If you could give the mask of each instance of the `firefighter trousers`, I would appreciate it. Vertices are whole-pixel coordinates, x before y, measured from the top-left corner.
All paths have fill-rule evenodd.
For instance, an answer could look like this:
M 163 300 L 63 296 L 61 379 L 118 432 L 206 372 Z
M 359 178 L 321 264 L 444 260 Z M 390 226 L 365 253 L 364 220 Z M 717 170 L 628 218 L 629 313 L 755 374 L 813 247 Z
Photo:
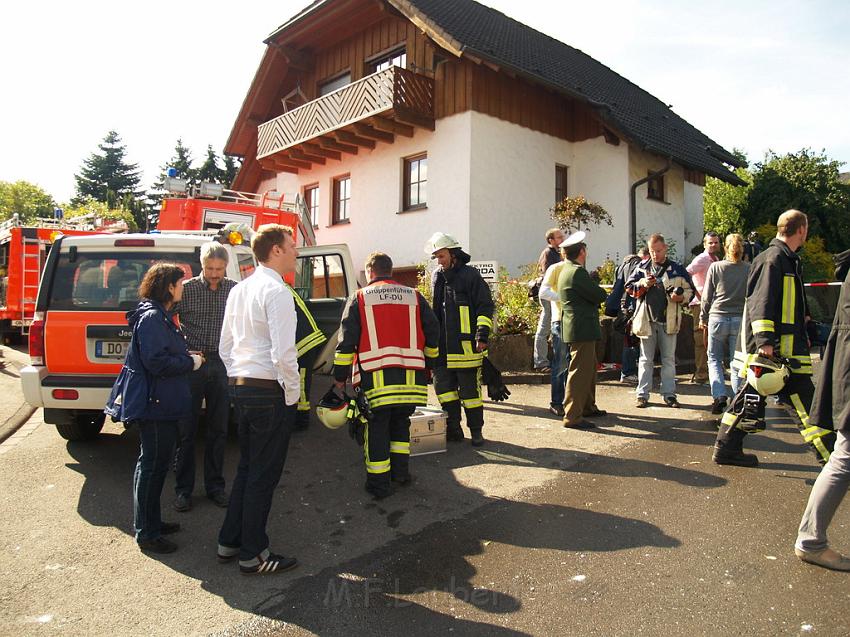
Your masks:
M 459 369 L 444 367 L 437 367 L 434 371 L 434 388 L 441 406 L 447 413 L 447 431 L 460 431 L 461 406 L 463 406 L 466 416 L 466 423 L 470 431 L 480 431 L 483 427 L 484 422 L 483 413 L 483 400 L 481 384 L 481 367 Z
M 366 488 L 372 494 L 381 497 L 389 495 L 391 488 L 391 480 L 402 482 L 409 480 L 410 426 L 410 418 L 416 407 L 410 404 L 402 404 L 373 408 L 365 429 L 364 455 L 367 475 Z
M 836 436 L 835 432 L 811 425 L 809 421 L 809 413 L 814 393 L 814 386 L 810 375 L 802 374 L 791 374 L 784 388 L 777 396 L 779 403 L 787 412 L 799 430 L 805 442 L 810 445 L 816 457 L 821 464 L 826 463 L 834 447 Z M 764 429 L 766 398 L 760 395 L 744 381 L 721 420 L 721 426 L 717 436 L 717 442 L 728 447 L 733 441 L 743 440 L 747 433 Z
M 295 430 L 304 430 L 308 428 L 310 420 L 310 393 L 312 382 L 313 370 L 320 348 L 315 348 L 298 359 L 300 382 L 300 388 L 299 399 L 297 403 Z

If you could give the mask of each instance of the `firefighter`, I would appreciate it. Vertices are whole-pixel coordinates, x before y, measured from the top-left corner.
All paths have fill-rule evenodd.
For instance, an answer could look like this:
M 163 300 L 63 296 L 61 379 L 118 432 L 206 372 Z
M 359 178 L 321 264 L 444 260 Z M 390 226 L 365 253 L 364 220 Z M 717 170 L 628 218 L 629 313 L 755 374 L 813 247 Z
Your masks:
M 464 441 L 464 435 L 460 425 L 462 404 L 466 414 L 466 424 L 470 431 L 472 446 L 482 446 L 484 442 L 482 431 L 484 423 L 481 384 L 481 366 L 492 325 L 492 318 L 494 307 L 490 289 L 477 270 L 467 265 L 470 259 L 456 239 L 438 231 L 428 241 L 424 251 L 439 263 L 432 279 L 432 299 L 434 311 L 440 324 L 439 355 L 434 374 L 434 387 L 439 401 L 447 414 L 447 441 Z
M 327 338 L 319 328 L 314 318 L 303 300 L 296 291 L 287 285 L 292 294 L 295 304 L 297 322 L 296 333 L 296 343 L 300 380 L 300 389 L 295 426 L 295 431 L 302 431 L 308 429 L 310 417 L 310 393 L 313 370 L 319 351 L 318 347 L 326 342 Z
M 409 467 L 409 432 L 410 418 L 416 406 L 427 404 L 427 374 L 438 354 L 439 325 L 426 300 L 415 290 L 392 280 L 392 259 L 384 253 L 374 252 L 368 258 L 364 268 L 369 285 L 360 289 L 349 299 L 343 314 L 334 361 L 335 387 L 342 390 L 350 373 L 354 387 L 365 397 L 368 406 L 364 450 L 367 477 L 365 487 L 375 498 L 382 499 L 392 494 L 392 481 L 405 486 L 411 482 Z
M 751 467 L 759 466 L 757 456 L 743 452 L 743 441 L 747 434 L 764 429 L 765 393 L 758 385 L 757 378 L 762 373 L 772 373 L 771 365 L 759 366 L 763 359 L 778 357 L 787 360 L 788 376 L 775 393 L 798 427 L 805 441 L 811 445 L 820 463 L 827 461 L 835 443 L 835 432 L 809 424 L 809 411 L 814 392 L 812 380 L 812 365 L 805 323 L 810 319 L 803 287 L 800 258 L 797 253 L 806 241 L 808 228 L 807 216 L 798 210 L 788 210 L 778 218 L 776 238 L 754 259 L 748 278 L 741 334 L 731 373 L 748 376 L 722 418 L 714 449 L 713 459 L 715 463 Z

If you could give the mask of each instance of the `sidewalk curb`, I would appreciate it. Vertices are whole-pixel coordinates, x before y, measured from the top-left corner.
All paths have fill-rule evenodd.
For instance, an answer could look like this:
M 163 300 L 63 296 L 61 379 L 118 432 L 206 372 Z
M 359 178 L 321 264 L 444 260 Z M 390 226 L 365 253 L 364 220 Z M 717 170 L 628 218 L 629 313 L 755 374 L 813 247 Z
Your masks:
M 17 432 L 20 427 L 24 425 L 35 412 L 36 408 L 26 403 L 22 403 L 17 409 L 0 427 L 0 444 Z

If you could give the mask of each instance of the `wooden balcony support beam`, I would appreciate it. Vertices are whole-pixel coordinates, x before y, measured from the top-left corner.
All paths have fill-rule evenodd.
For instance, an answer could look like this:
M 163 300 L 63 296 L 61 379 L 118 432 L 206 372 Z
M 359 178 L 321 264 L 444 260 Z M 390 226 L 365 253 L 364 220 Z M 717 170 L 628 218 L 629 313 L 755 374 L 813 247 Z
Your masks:
M 370 118 L 369 123 L 377 130 L 409 137 L 413 137 L 414 131 L 414 127 L 409 125 L 394 121 L 380 116 Z
M 348 144 L 365 147 L 365 148 L 374 149 L 376 145 L 375 141 L 371 139 L 365 139 L 345 130 L 337 130 L 332 133 L 338 141 Z
M 405 108 L 397 107 L 394 109 L 395 121 L 397 122 L 427 129 L 427 130 L 435 131 L 435 123 L 434 119 L 417 113 Z
M 359 150 L 358 146 L 341 143 L 333 139 L 326 136 L 321 136 L 316 141 L 324 148 L 354 155 L 358 154 Z
M 340 161 L 341 159 L 341 152 L 324 148 L 314 143 L 302 143 L 302 149 L 309 154 Z
M 295 174 L 299 174 L 299 168 L 289 165 L 284 164 L 272 158 L 266 158 L 259 161 L 260 166 L 265 170 L 272 172 L 285 172 Z
M 299 70 L 309 71 L 312 70 L 314 63 L 313 57 L 309 54 L 289 46 L 270 42 L 270 46 L 279 52 L 286 59 L 289 66 Z
M 293 158 L 286 154 L 286 150 L 269 158 L 275 161 L 279 164 L 297 168 L 302 168 L 308 170 L 312 169 L 312 165 L 309 161 L 305 161 Z
M 364 138 L 373 139 L 391 144 L 395 141 L 395 136 L 391 133 L 378 130 L 367 124 L 361 122 L 357 122 L 352 125 L 357 134 Z
M 326 158 L 316 155 L 310 154 L 299 148 L 291 148 L 286 151 L 291 158 L 302 161 L 316 163 L 322 165 L 326 164 Z

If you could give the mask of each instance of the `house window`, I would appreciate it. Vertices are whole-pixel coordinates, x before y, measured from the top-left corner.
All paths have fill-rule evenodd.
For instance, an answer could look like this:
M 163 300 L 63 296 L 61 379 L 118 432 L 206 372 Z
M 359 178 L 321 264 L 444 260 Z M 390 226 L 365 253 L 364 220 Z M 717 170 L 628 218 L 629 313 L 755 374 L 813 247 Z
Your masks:
M 350 202 L 351 184 L 350 175 L 338 177 L 333 179 L 333 213 L 332 224 L 347 223 L 350 219 Z
M 372 68 L 372 72 L 379 72 L 395 66 L 406 69 L 407 65 L 406 51 L 404 48 L 400 48 L 374 59 L 369 62 L 369 66 Z
M 567 196 L 568 192 L 567 188 L 568 182 L 568 170 L 567 166 L 559 165 L 556 164 L 555 169 L 555 202 L 556 204 L 560 202 Z
M 416 156 L 404 159 L 404 193 L 403 210 L 412 210 L 426 207 L 427 201 L 427 154 L 421 154 Z
M 323 96 L 348 85 L 351 83 L 351 72 L 347 72 L 343 74 L 319 84 L 319 95 Z
M 651 179 L 647 183 L 647 198 L 659 201 L 665 201 L 664 196 L 664 175 L 660 175 Z
M 318 227 L 319 219 L 319 184 L 314 184 L 305 187 L 304 192 L 304 197 L 305 203 L 310 215 L 311 224 L 315 227 Z

